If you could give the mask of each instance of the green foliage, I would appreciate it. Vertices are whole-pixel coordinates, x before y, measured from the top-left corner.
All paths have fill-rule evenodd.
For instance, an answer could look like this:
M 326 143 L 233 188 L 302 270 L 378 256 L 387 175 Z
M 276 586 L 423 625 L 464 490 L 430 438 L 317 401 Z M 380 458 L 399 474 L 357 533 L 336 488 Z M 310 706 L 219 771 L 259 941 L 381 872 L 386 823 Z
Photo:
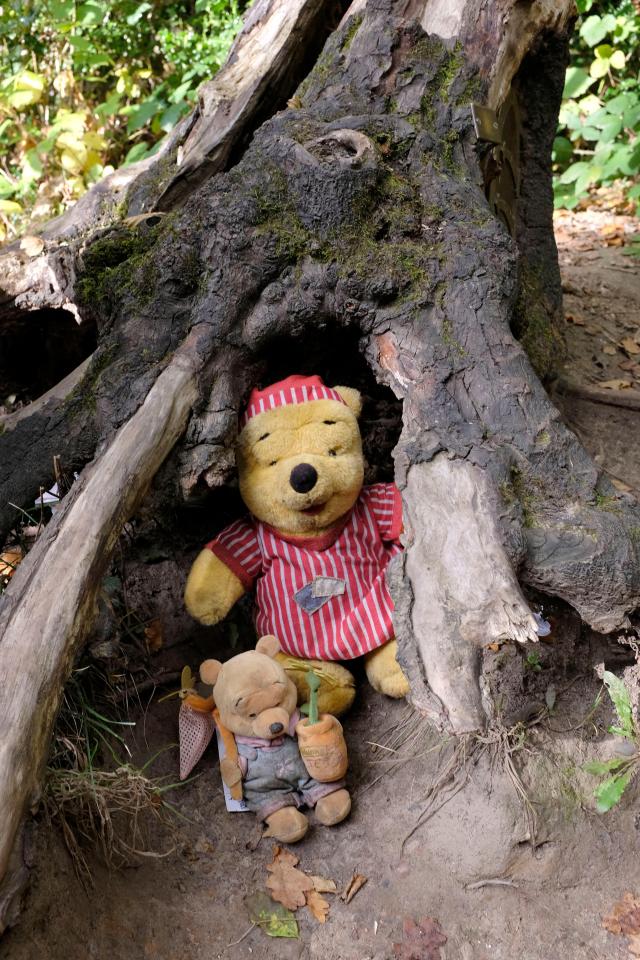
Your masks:
M 539 653 L 535 652 L 530 652 L 527 656 L 525 660 L 525 668 L 533 672 L 539 672 L 542 670 L 542 666 Z
M 602 677 L 617 716 L 617 724 L 610 727 L 609 732 L 623 737 L 632 744 L 632 751 L 630 755 L 615 757 L 607 761 L 592 761 L 584 766 L 585 771 L 595 776 L 604 777 L 595 789 L 596 808 L 599 813 L 606 813 L 620 801 L 626 788 L 640 766 L 640 737 L 634 721 L 630 695 L 625 683 L 612 672 L 604 670 Z
M 564 94 L 553 152 L 556 206 L 572 208 L 588 195 L 588 188 L 620 180 L 624 181 L 625 193 L 631 200 L 640 201 L 640 90 L 638 86 L 640 63 L 640 10 L 629 0 L 576 0 L 580 14 L 572 47 L 571 65 L 567 70 Z
M 199 84 L 217 72 L 240 25 L 240 15 L 246 0 L 173 0 L 163 3 L 134 0 L 25 0 L 0 6 L 0 148 L 5 161 L 0 168 L 0 241 L 24 230 L 30 217 L 49 218 L 71 203 L 98 180 L 120 166 L 149 156 L 195 101 Z

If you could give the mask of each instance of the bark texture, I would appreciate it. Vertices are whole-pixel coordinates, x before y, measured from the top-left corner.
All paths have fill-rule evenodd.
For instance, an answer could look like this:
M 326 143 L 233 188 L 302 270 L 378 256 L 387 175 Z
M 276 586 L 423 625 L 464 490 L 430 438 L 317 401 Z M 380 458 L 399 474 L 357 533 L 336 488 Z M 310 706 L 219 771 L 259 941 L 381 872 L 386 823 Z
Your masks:
M 73 249 L 74 307 L 98 326 L 98 348 L 78 383 L 56 411 L 82 434 L 92 429 L 102 453 L 39 548 L 25 562 L 11 583 L 0 651 L 0 713 L 17 718 L 16 733 L 0 755 L 0 847 L 4 869 L 21 814 L 32 794 L 63 677 L 87 627 L 97 578 L 121 525 L 192 411 L 184 436 L 163 469 L 164 482 L 186 503 L 230 482 L 238 413 L 251 386 L 291 372 L 317 372 L 338 383 L 353 364 L 353 381 L 365 367 L 402 403 L 402 433 L 395 452 L 395 471 L 406 504 L 406 551 L 391 573 L 401 657 L 412 680 L 414 701 L 457 732 L 479 729 L 487 718 L 479 681 L 480 646 L 502 638 L 535 639 L 534 622 L 517 580 L 569 601 L 587 623 L 604 632 L 623 625 L 640 601 L 637 503 L 611 488 L 558 416 L 513 329 L 523 334 L 536 311 L 536 336 L 550 339 L 561 296 L 551 226 L 549 147 L 559 101 L 572 2 L 370 0 L 356 3 L 331 37 L 289 108 L 265 121 L 233 169 L 210 178 L 211 166 L 170 181 L 184 201 L 157 221 L 121 224 Z M 523 169 L 527 171 L 512 238 L 488 206 L 481 164 L 488 148 L 476 140 L 470 104 L 487 104 L 500 113 L 512 83 L 521 93 Z M 79 556 L 71 554 L 88 489 L 107 477 L 105 508 Z M 70 556 L 78 575 L 50 609 L 41 592 L 54 581 L 57 562 Z M 22 703 L 8 680 L 17 658 L 35 684 Z M 137 470 L 120 475 L 112 466 L 124 467 L 128 448 Z M 33 742 L 24 764 L 16 766 L 20 743 Z M 18 426 L 10 432 L 2 457 L 12 456 Z M 47 704 L 34 728 L 37 691 Z M 166 438 L 154 410 L 172 421 Z

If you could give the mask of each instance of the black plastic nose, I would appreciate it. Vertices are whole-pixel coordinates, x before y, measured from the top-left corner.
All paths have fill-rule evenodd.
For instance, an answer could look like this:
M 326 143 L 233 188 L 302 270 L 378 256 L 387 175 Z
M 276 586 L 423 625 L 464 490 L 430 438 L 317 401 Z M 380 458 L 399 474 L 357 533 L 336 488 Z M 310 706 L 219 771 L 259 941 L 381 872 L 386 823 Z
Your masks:
M 270 731 L 274 734 L 278 734 L 283 731 L 284 727 L 282 723 L 275 722 L 270 725 Z
M 296 492 L 303 493 L 309 492 L 316 484 L 318 477 L 316 469 L 311 464 L 301 463 L 292 469 L 290 476 L 290 485 Z

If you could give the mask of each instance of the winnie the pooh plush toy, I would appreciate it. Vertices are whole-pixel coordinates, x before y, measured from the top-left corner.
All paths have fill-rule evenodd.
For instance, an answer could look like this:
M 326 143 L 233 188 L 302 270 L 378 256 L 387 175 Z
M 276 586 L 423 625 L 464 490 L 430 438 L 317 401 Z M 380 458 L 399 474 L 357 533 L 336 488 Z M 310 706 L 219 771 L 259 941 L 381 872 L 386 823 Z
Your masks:
M 186 609 L 202 624 L 217 624 L 245 592 L 256 586 L 256 627 L 259 635 L 274 634 L 284 651 L 279 656 L 302 701 L 308 697 L 304 676 L 311 665 L 320 678 L 319 709 L 337 716 L 350 706 L 355 693 L 352 674 L 338 663 L 364 655 L 366 675 L 375 689 L 396 699 L 407 694 L 409 685 L 397 662 L 392 616 L 393 607 L 384 572 L 391 558 L 401 551 L 402 510 L 400 494 L 394 484 L 382 483 L 363 488 L 364 465 L 358 421 L 362 401 L 357 390 L 347 387 L 328 388 L 318 376 L 292 376 L 261 390 L 253 390 L 243 417 L 237 447 L 240 492 L 251 515 L 228 526 L 197 556 L 188 578 L 185 594 Z
M 200 666 L 200 679 L 213 687 L 213 696 L 221 725 L 235 736 L 236 751 L 221 760 L 221 772 L 224 782 L 231 788 L 242 781 L 242 794 L 246 804 L 268 826 L 265 835 L 286 843 L 296 842 L 306 835 L 309 821 L 299 808 L 303 806 L 315 808 L 316 819 L 325 826 L 332 826 L 344 820 L 350 812 L 351 800 L 342 778 L 346 768 L 346 761 L 330 782 L 320 782 L 310 775 L 295 738 L 300 719 L 297 709 L 297 689 L 275 657 L 280 649 L 276 637 L 264 636 L 258 642 L 255 650 L 236 655 L 223 664 L 216 660 L 207 660 Z

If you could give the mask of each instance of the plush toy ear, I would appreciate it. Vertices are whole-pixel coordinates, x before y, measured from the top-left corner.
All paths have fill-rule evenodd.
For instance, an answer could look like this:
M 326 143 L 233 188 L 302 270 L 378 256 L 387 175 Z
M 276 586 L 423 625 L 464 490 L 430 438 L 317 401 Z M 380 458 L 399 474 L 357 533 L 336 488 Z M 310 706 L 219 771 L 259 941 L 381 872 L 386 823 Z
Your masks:
M 360 393 L 356 388 L 341 386 L 332 387 L 340 396 L 356 417 L 359 417 L 362 407 L 362 398 Z
M 203 683 L 214 686 L 216 682 L 222 666 L 221 662 L 214 659 L 208 659 L 200 665 L 199 673 L 200 679 Z
M 259 639 L 256 645 L 256 651 L 273 658 L 279 653 L 281 649 L 279 640 L 274 635 L 266 635 Z

